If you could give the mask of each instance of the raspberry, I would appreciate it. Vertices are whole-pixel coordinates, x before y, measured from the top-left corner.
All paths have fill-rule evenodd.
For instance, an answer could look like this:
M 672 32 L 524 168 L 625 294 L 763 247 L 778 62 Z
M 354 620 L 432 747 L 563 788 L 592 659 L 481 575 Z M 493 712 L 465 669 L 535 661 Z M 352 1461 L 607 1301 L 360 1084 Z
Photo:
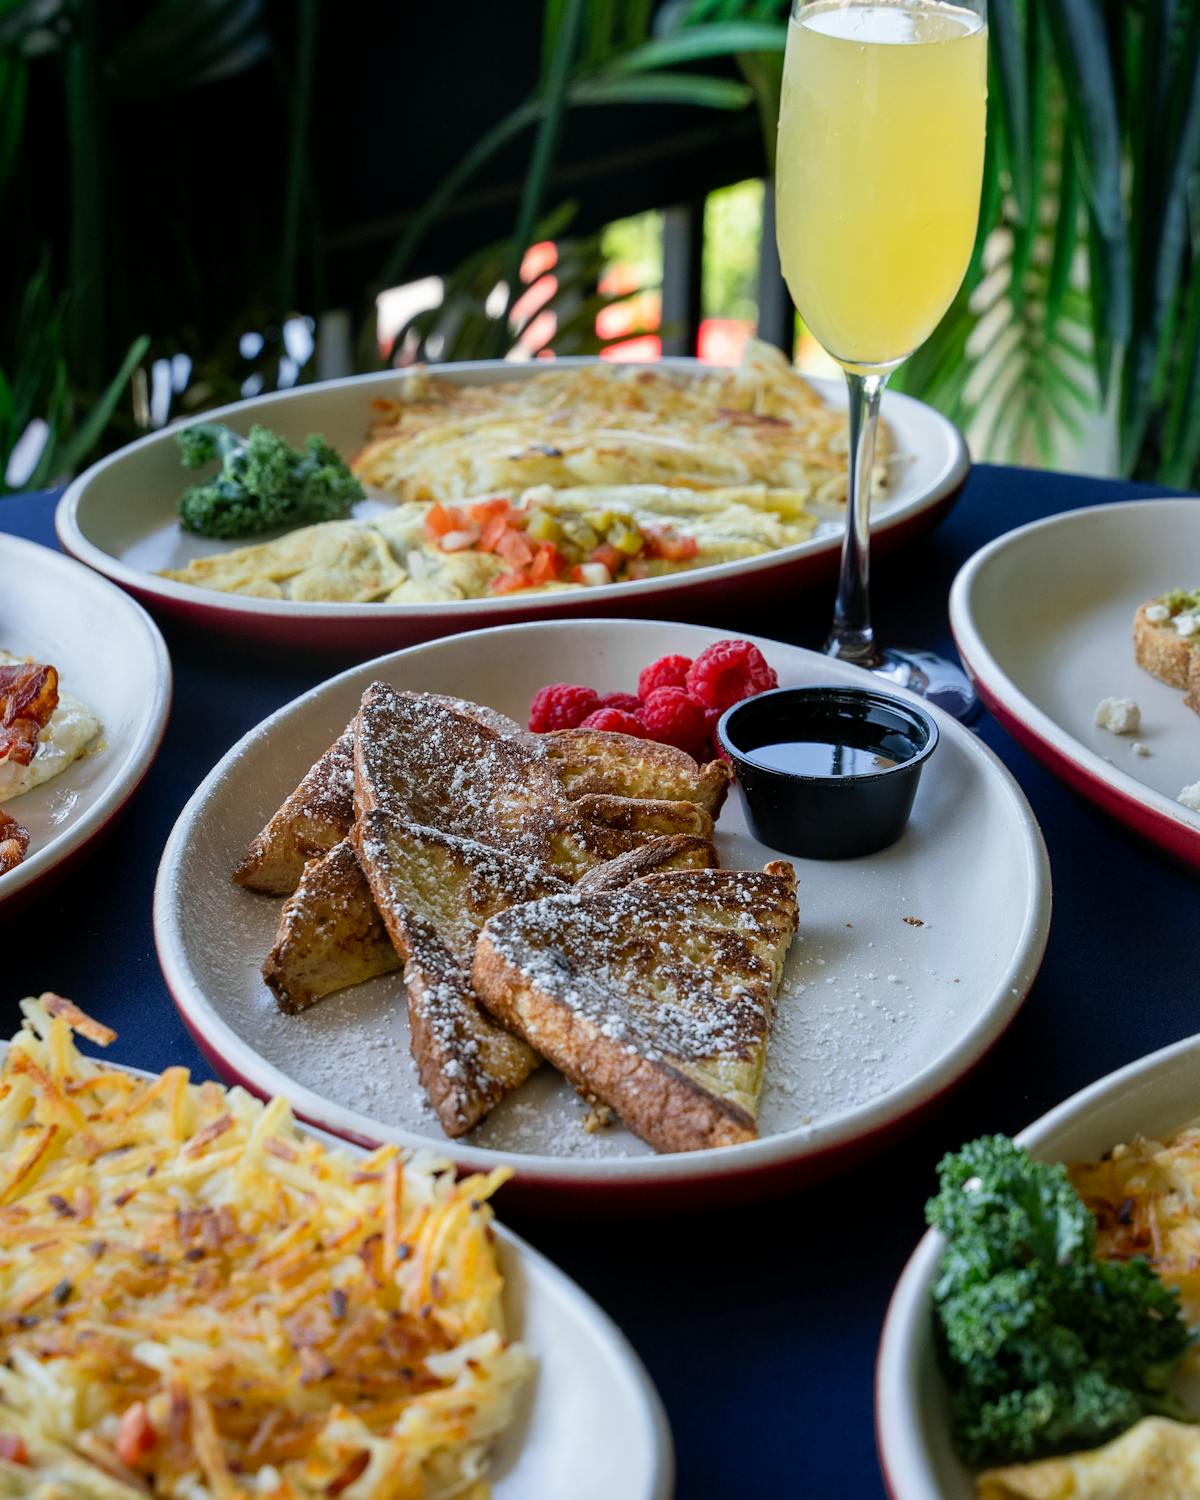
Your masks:
M 737 702 L 777 686 L 777 677 L 756 646 L 745 640 L 731 639 L 717 642 L 705 649 L 688 670 L 686 686 L 688 693 L 706 707 L 724 710 Z
M 675 654 L 662 657 L 643 669 L 638 680 L 638 698 L 643 701 L 656 689 L 666 687 L 685 688 L 687 674 L 692 665 L 691 659 L 681 655 Z
M 578 727 L 586 717 L 597 709 L 600 701 L 597 692 L 589 687 L 566 684 L 555 684 L 542 687 L 532 699 L 528 728 L 537 733 Z
M 704 707 L 679 687 L 662 687 L 654 690 L 644 701 L 640 717 L 645 737 L 678 747 L 699 758 L 704 752 L 706 720 Z
M 616 709 L 636 717 L 641 707 L 641 699 L 635 694 L 613 692 L 600 696 L 600 707 Z
M 715 755 L 724 755 L 716 736 L 716 725 L 725 710 L 719 708 L 705 708 L 705 748 Z
M 630 713 L 614 707 L 602 707 L 588 715 L 580 727 L 624 734 L 639 738 L 645 738 L 645 731 L 641 722 Z

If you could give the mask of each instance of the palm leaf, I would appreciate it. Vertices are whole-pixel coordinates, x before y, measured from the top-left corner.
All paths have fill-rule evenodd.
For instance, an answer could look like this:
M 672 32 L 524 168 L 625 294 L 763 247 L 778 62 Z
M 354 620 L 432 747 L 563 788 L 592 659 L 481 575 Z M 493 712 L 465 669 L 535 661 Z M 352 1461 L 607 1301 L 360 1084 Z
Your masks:
M 1153 408 L 1160 399 L 1169 350 L 1168 339 L 1188 242 L 1188 193 L 1200 156 L 1200 6 L 1193 6 L 1177 57 L 1172 61 L 1168 40 L 1169 18 L 1150 5 L 1143 40 L 1143 96 L 1147 98 L 1151 121 L 1145 130 L 1137 222 L 1139 233 L 1135 271 L 1135 326 L 1123 388 L 1121 451 L 1122 469 L 1131 470 L 1141 449 Z
M 1022 34 L 1022 17 L 1018 0 L 991 0 L 988 17 L 991 61 L 996 90 L 995 124 L 1003 130 L 1007 145 L 1007 159 L 1019 222 L 1028 222 L 1032 217 L 1032 195 L 1035 176 L 1030 150 L 1029 115 L 1029 92 Z
M 1035 72 L 1036 88 L 1030 88 L 1030 158 L 1037 168 L 1034 214 L 1021 223 L 1014 193 L 999 201 L 1000 229 L 984 215 L 970 277 L 935 334 L 892 378 L 900 389 L 921 394 L 968 430 L 973 449 L 994 460 L 1053 460 L 1063 437 L 1077 435 L 1095 403 L 1086 363 L 1081 374 L 1078 344 L 1090 349 L 1089 300 L 1069 282 L 1074 235 L 1062 220 L 1076 215 L 1074 177 L 1063 173 L 1061 144 L 1066 128 L 1066 100 L 1052 78 Z
M 1047 80 L 1047 41 L 1036 14 L 1031 16 L 1026 35 L 1026 59 L 1028 78 L 1026 97 L 1027 117 L 1024 130 L 1024 148 L 1027 154 L 1026 167 L 1030 175 L 1030 191 L 1042 191 L 1046 167 L 1046 149 L 1050 92 Z M 1012 260 L 1012 295 L 1018 310 L 1025 293 L 1025 274 L 1039 230 L 1038 205 L 1027 206 L 1023 213 L 1018 202 L 1017 211 L 1013 218 L 1014 244 Z M 1012 169 L 1012 153 L 1010 144 L 1010 173 Z
M 209 82 L 255 64 L 268 50 L 269 38 L 262 26 L 262 0 L 158 0 L 109 50 L 104 61 L 107 80 L 114 91 L 123 97 L 138 98 Z
M 748 85 L 729 80 L 688 73 L 669 73 L 658 75 L 605 75 L 579 80 L 570 87 L 570 101 L 573 105 L 650 104 L 678 104 L 729 110 L 740 110 L 752 103 L 753 95 Z
M 62 447 L 56 474 L 71 472 L 98 443 L 135 370 L 146 355 L 150 342 L 149 337 L 141 336 L 132 343 L 120 368 L 107 387 L 94 403 L 85 419 Z
M 1200 275 L 1193 273 L 1186 297 L 1186 307 L 1178 354 L 1178 374 L 1168 407 L 1165 425 L 1162 477 L 1165 483 L 1180 488 L 1189 487 L 1200 461 Z
M 1093 313 L 1097 355 L 1097 372 L 1102 392 L 1107 389 L 1111 349 L 1127 344 L 1131 325 L 1130 258 L 1122 183 L 1122 153 L 1117 88 L 1104 14 L 1094 0 L 1045 0 L 1044 11 L 1054 40 L 1058 67 L 1069 99 L 1069 134 L 1074 143 L 1082 186 L 1094 227 L 1090 242 L 1093 277 Z
M 497 320 L 494 344 L 496 353 L 503 348 L 505 322 L 520 282 L 520 267 L 535 224 L 540 215 L 566 106 L 571 71 L 579 43 L 580 28 L 585 8 L 584 0 L 567 0 L 542 101 L 541 117 L 536 131 L 531 159 L 523 185 L 504 283 L 507 288 L 503 319 Z
M 667 37 L 651 40 L 624 53 L 612 62 L 614 72 L 639 72 L 670 67 L 703 59 L 743 53 L 783 52 L 786 41 L 786 25 L 758 22 L 712 22 L 688 27 Z
M 1079 202 L 1079 184 L 1074 151 L 1066 150 L 1061 153 L 1061 166 L 1059 188 L 1059 204 L 1051 263 L 1046 292 L 1046 337 L 1052 337 L 1067 295 L 1078 236 Z

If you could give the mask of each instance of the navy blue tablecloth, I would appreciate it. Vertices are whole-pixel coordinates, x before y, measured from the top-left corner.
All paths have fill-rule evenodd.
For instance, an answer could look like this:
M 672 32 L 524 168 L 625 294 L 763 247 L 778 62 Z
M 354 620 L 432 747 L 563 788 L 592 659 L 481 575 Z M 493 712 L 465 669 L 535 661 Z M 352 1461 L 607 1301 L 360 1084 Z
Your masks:
M 518 1220 L 513 1225 L 585 1287 L 620 1324 L 646 1363 L 667 1407 L 677 1449 L 680 1497 L 879 1497 L 881 1490 L 873 1443 L 872 1376 L 878 1336 L 889 1293 L 922 1227 L 922 1207 L 941 1153 L 980 1132 L 1016 1130 L 1077 1089 L 1122 1064 L 1197 1030 L 1194 880 L 1065 790 L 983 715 L 977 730 L 1017 775 L 1045 832 L 1055 879 L 1054 925 L 1044 968 L 1019 1018 L 969 1083 L 934 1120 L 873 1162 L 817 1190 L 753 1208 L 637 1225 Z M 11 1000 L 0 1034 L 13 1029 L 16 997 L 50 987 L 73 997 L 120 1032 L 115 1057 L 154 1070 L 177 1062 L 209 1074 L 172 1008 L 158 969 L 151 934 L 151 893 L 159 856 L 172 823 L 195 786 L 237 738 L 270 712 L 345 663 L 250 656 L 198 635 L 167 631 L 177 680 L 173 712 L 161 753 L 124 822 L 85 867 L 0 932 L 3 991 Z M 877 629 L 886 641 L 951 650 L 945 601 L 954 572 L 975 549 L 1008 529 L 1065 509 L 1152 493 L 1147 487 L 981 466 L 974 471 L 958 506 L 933 535 L 879 565 L 875 593 Z M 710 624 L 812 645 L 821 639 L 830 600 L 808 597 L 783 613 L 710 615 Z M 0 498 L 0 529 L 53 546 L 53 495 Z

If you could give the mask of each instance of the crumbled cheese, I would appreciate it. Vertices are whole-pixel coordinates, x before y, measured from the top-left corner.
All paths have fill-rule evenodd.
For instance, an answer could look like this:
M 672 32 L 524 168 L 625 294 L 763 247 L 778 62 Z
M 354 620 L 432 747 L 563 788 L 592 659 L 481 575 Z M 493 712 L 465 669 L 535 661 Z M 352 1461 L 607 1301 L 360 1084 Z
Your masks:
M 1131 747 L 1133 753 L 1138 756 L 1143 757 L 1151 756 L 1152 752 L 1149 746 L 1143 742 L 1139 741 L 1134 741 Z
M 1174 628 L 1179 637 L 1190 638 L 1200 627 L 1200 616 L 1190 613 L 1181 613 L 1173 619 Z
M 1190 785 L 1184 787 L 1178 795 L 1177 801 L 1190 810 L 1200 813 L 1200 780 Z
M 1147 620 L 1153 623 L 1159 623 L 1169 618 L 1170 612 L 1167 606 L 1158 603 L 1147 606 L 1144 613 Z
M 1140 709 L 1136 701 L 1128 698 L 1117 698 L 1109 697 L 1100 701 L 1095 710 L 1094 721 L 1097 726 L 1115 734 L 1124 734 L 1134 732 L 1140 727 Z

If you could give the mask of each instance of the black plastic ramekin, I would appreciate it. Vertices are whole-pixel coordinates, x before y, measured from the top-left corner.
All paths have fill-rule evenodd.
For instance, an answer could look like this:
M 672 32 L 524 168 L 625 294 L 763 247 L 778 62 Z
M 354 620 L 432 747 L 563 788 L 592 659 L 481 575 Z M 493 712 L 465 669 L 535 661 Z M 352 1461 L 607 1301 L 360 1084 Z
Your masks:
M 907 825 L 923 767 L 938 744 L 939 732 L 931 716 L 908 703 L 880 692 L 849 687 L 779 688 L 739 702 L 725 712 L 717 725 L 718 740 L 733 762 L 749 826 L 756 839 L 774 850 L 811 859 L 845 859 L 873 853 L 895 843 Z M 748 758 L 750 751 L 769 745 L 796 741 L 842 742 L 864 749 L 879 750 L 896 764 L 863 774 L 817 775 L 768 768 Z

